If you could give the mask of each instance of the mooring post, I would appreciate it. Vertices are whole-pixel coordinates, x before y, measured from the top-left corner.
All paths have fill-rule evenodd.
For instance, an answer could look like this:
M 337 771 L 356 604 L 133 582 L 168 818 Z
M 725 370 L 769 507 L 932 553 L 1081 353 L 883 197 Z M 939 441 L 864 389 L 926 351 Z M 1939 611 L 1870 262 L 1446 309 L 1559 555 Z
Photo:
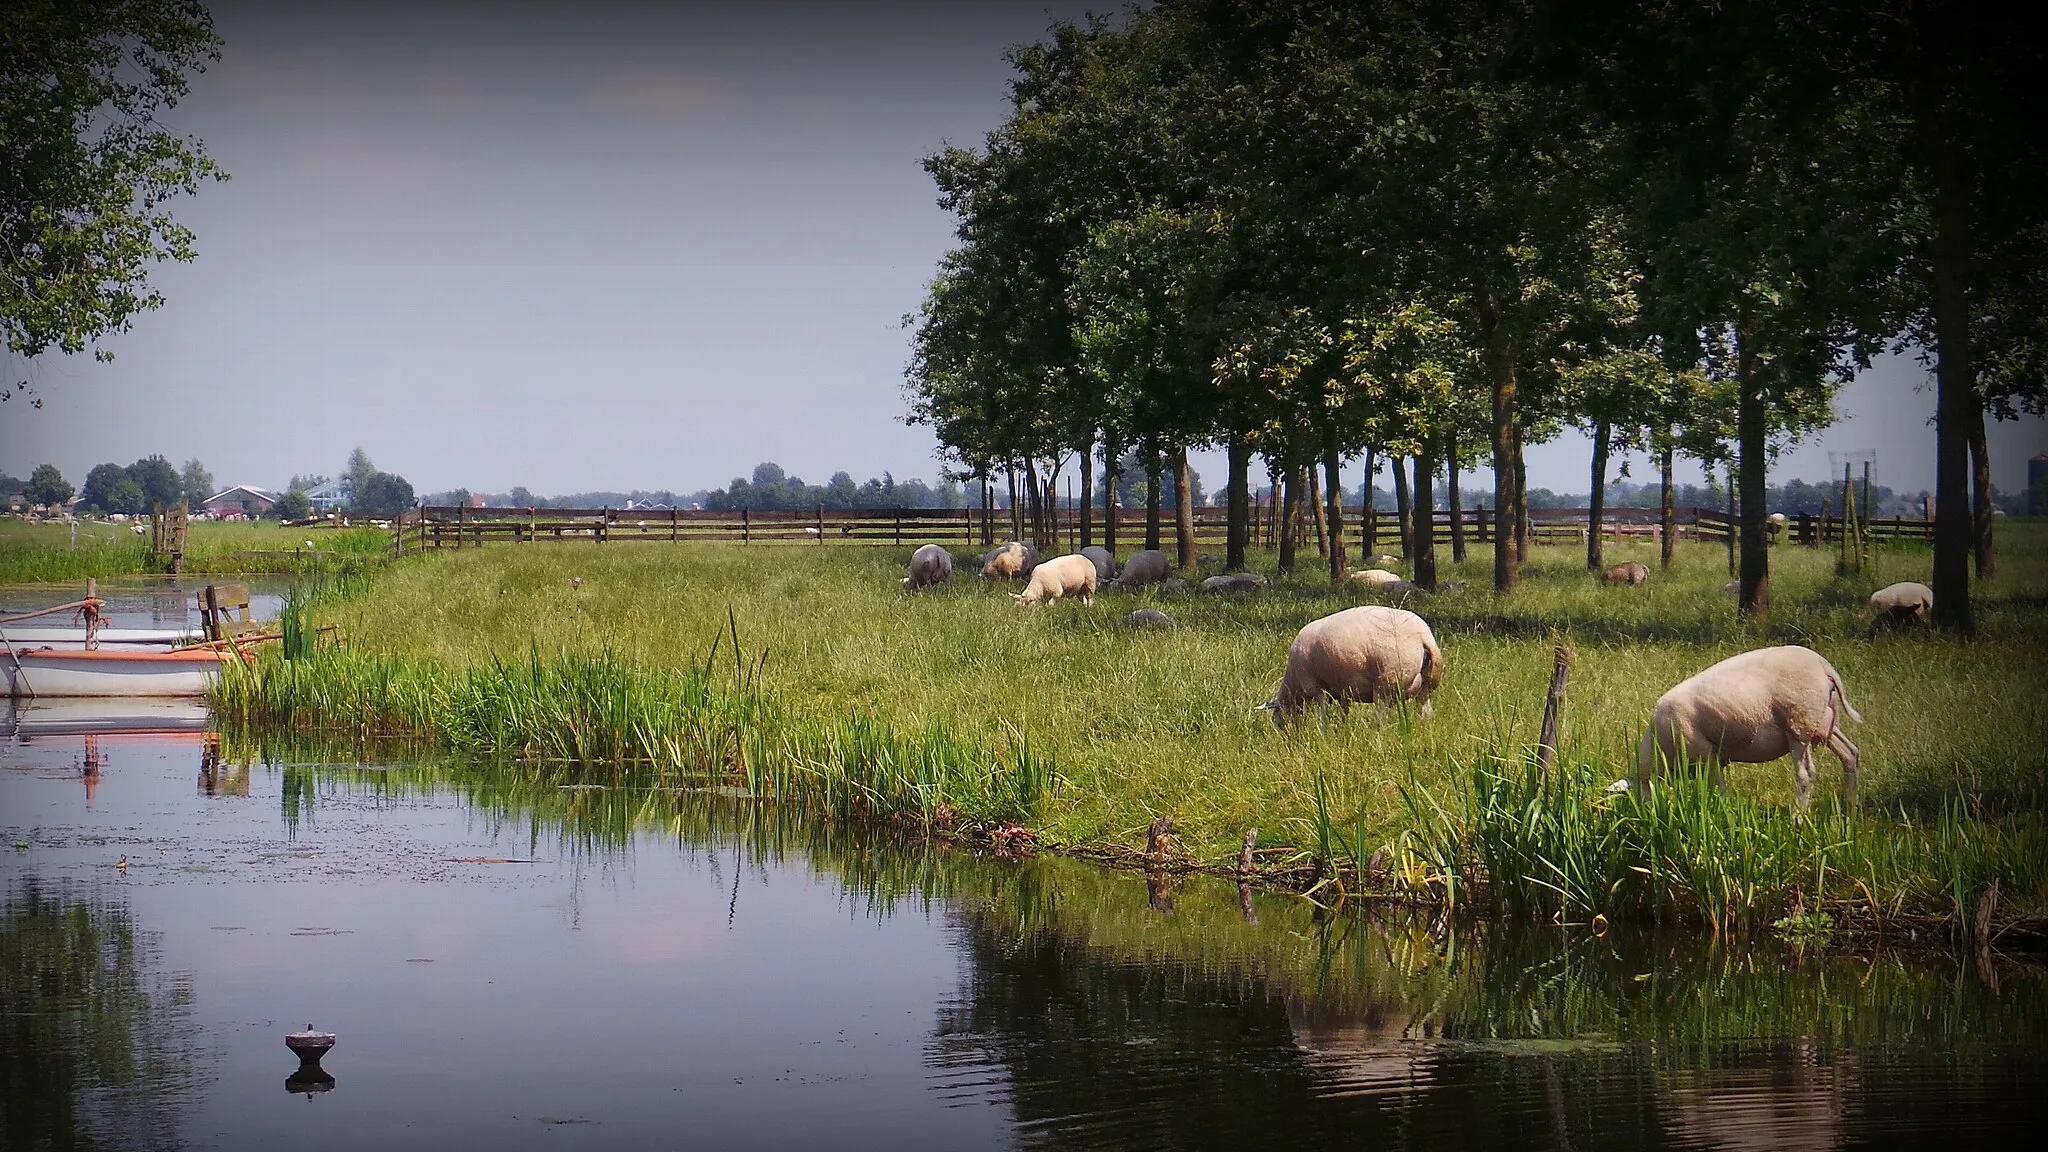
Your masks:
M 1237 869 L 1240 876 L 1248 876 L 1252 873 L 1254 865 L 1254 853 L 1259 833 L 1257 827 L 1248 829 L 1243 836 Z
M 1538 755 L 1539 772 L 1548 778 L 1556 754 L 1559 715 L 1565 694 L 1573 653 L 1568 645 L 1560 643 L 1554 648 L 1554 666 L 1546 700 L 1539 740 Z
M 1157 863 L 1163 860 L 1171 845 L 1174 820 L 1171 815 L 1160 815 L 1151 822 L 1148 831 L 1146 855 L 1151 862 Z

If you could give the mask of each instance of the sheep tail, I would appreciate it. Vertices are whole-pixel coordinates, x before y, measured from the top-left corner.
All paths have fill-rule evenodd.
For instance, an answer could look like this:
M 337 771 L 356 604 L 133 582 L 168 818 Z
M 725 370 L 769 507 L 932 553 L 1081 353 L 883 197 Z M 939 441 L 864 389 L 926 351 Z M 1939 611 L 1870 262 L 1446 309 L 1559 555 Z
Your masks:
M 1847 697 L 1844 685 L 1837 671 L 1829 664 L 1828 673 L 1830 684 L 1830 690 L 1834 697 L 1839 699 L 1843 708 L 1851 719 L 1859 723 L 1863 722 L 1864 718 L 1850 702 Z

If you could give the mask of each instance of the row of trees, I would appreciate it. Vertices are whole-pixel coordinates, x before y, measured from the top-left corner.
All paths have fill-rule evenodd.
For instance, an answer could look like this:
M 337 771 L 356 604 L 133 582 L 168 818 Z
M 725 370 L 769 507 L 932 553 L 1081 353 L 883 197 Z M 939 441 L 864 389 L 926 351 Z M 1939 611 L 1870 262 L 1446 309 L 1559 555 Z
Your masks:
M 1342 461 L 1388 459 L 1414 507 L 1433 507 L 1437 479 L 1476 457 L 1491 460 L 1496 521 L 1518 528 L 1495 554 L 1494 587 L 1512 590 L 1527 543 L 1525 447 L 1575 425 L 1591 434 L 1595 516 L 1615 449 L 1645 450 L 1669 479 L 1675 454 L 1733 467 L 1740 499 L 1742 611 L 1761 618 L 1769 607 L 1766 461 L 1785 440 L 1829 422 L 1833 390 L 1885 349 L 1922 349 L 1938 379 L 1936 616 L 1966 630 L 1971 541 L 1989 569 L 1989 491 L 1983 419 L 2042 409 L 2041 333 L 2048 316 L 2048 109 L 2036 84 L 2045 46 L 1974 6 L 1830 0 L 1796 6 L 1617 3 L 1568 13 L 1540 0 L 1448 4 L 1418 0 L 1165 0 L 1122 21 L 1056 25 L 1046 41 L 1014 51 L 1011 116 L 978 149 L 946 148 L 925 161 L 958 232 L 917 314 L 907 420 L 931 425 L 963 476 L 1019 491 L 1042 534 L 1061 470 L 1077 464 L 1087 491 L 1097 457 L 1113 472 L 1138 448 L 1155 510 L 1166 479 L 1184 489 L 1188 447 L 1219 444 L 1228 451 L 1229 565 L 1245 563 L 1252 459 L 1264 457 L 1291 510 L 1310 499 L 1316 468 L 1332 525 Z M 1434 581 L 1432 550 L 1417 555 L 1417 583 Z
M 181 470 L 162 455 L 150 455 L 124 467 L 110 462 L 94 466 L 85 477 L 82 489 L 75 489 L 54 464 L 38 465 L 20 491 L 29 504 L 56 508 L 70 500 L 76 491 L 82 511 L 93 514 L 143 514 L 159 503 L 169 506 L 184 500 L 196 502 L 214 494 L 212 475 L 197 458 L 187 460 Z

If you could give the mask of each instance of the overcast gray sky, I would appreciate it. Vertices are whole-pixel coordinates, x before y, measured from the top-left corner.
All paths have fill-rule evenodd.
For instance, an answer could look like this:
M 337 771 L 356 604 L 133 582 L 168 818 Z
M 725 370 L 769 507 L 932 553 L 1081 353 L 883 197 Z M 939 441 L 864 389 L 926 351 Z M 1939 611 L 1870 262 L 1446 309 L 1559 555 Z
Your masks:
M 293 473 L 336 473 L 354 445 L 423 491 L 528 487 L 538 492 L 718 486 L 767 458 L 816 483 L 835 470 L 931 477 L 937 470 L 929 431 L 900 423 L 907 334 L 901 327 L 952 234 L 918 159 L 944 142 L 976 143 L 1005 113 L 1005 49 L 1088 5 L 1027 0 L 809 4 L 215 4 L 225 55 L 173 114 L 234 176 L 177 206 L 198 237 L 199 260 L 154 273 L 169 302 L 108 342 L 112 364 L 75 356 L 30 367 L 45 409 L 0 411 L 0 467 L 19 475 L 47 459 L 77 483 L 91 465 L 157 453 L 206 461 L 219 482 L 277 486 Z M 1932 398 L 1920 367 L 1902 359 L 1851 385 L 1837 407 L 1847 420 L 1786 457 L 1773 476 L 1823 477 L 1829 448 L 1878 448 L 1880 481 L 1908 491 L 1932 486 Z M 1577 437 L 1531 450 L 1531 485 L 1584 490 L 1586 444 Z M 2039 420 L 1995 430 L 1993 451 L 1999 487 L 2022 487 L 2024 457 L 2048 448 Z M 1197 467 L 1220 480 L 1221 458 L 1202 455 Z

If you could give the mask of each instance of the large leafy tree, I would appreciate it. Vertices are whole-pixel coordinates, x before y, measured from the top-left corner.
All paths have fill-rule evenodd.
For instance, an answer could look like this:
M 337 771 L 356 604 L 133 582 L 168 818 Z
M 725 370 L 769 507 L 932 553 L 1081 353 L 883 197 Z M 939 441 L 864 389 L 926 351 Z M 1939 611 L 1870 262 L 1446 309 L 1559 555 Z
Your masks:
M 187 91 L 190 77 L 218 58 L 220 43 L 205 7 L 194 0 L 8 0 L 0 10 L 0 336 L 10 354 L 30 358 L 51 350 L 80 353 L 108 333 L 126 330 L 133 316 L 163 304 L 147 277 L 151 265 L 166 259 L 191 260 L 193 235 L 169 215 L 167 203 L 209 178 L 224 178 L 197 140 L 167 127 L 162 117 Z M 33 394 L 24 380 L 0 390 L 0 397 Z
M 25 498 L 32 504 L 56 506 L 70 499 L 75 490 L 55 465 L 46 463 L 37 466 L 31 474 L 23 493 Z

